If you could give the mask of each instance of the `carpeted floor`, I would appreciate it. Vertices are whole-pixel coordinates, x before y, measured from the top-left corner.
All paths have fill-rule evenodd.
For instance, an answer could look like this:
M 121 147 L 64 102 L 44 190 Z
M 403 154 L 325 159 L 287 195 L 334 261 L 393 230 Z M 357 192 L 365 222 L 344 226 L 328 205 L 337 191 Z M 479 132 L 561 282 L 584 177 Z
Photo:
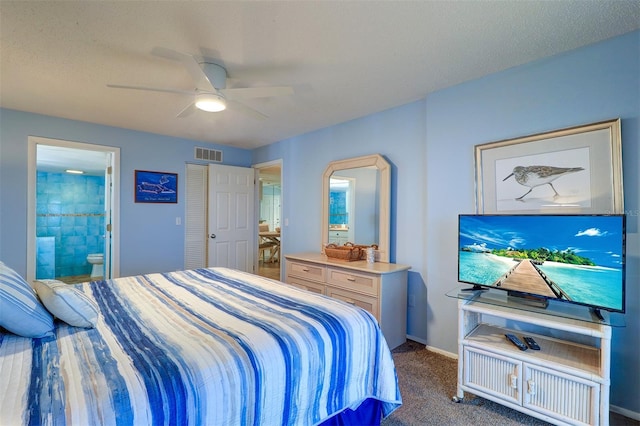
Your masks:
M 457 374 L 457 360 L 426 350 L 424 345 L 409 341 L 393 351 L 393 355 L 403 400 L 403 405 L 382 422 L 382 426 L 439 425 L 482 426 L 487 425 L 498 426 L 521 425 L 549 425 L 547 423 L 490 401 L 467 393 L 463 403 L 453 403 L 451 397 L 456 394 Z M 640 422 L 612 413 L 610 421 L 611 426 L 630 425 L 640 425 Z

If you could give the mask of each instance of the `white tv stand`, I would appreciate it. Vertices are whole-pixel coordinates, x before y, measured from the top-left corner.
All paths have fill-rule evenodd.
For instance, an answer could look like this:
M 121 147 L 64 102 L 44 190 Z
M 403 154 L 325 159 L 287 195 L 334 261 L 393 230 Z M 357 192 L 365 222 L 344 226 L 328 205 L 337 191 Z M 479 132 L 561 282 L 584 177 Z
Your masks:
M 462 292 L 458 289 L 447 296 L 458 298 L 458 376 L 457 393 L 452 400 L 461 402 L 466 391 L 555 424 L 588 425 L 609 425 L 610 360 L 611 324 L 594 318 L 585 307 L 553 301 L 546 310 L 520 304 L 506 296 L 506 292 L 494 290 L 486 291 Z M 538 351 L 531 350 L 521 351 L 505 338 L 505 333 L 513 333 L 522 340 L 522 336 L 532 336 L 542 348 Z

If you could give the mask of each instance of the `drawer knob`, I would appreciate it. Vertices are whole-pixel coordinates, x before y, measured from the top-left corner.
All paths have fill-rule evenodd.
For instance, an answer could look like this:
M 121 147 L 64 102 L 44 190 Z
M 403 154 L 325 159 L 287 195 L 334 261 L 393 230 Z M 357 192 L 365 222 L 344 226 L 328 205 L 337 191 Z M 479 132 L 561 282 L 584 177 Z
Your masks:
M 346 279 L 348 280 L 346 281 L 355 282 L 356 280 L 356 279 L 352 277 L 350 277 Z
M 309 269 L 307 268 L 302 268 L 302 271 L 305 272 L 309 272 Z
M 514 374 L 511 374 L 510 376 L 511 386 L 512 388 L 517 389 L 517 381 L 518 377 Z
M 535 395 L 537 390 L 537 386 L 535 381 L 532 380 L 528 380 L 530 381 L 527 381 L 528 389 L 528 393 L 531 395 Z

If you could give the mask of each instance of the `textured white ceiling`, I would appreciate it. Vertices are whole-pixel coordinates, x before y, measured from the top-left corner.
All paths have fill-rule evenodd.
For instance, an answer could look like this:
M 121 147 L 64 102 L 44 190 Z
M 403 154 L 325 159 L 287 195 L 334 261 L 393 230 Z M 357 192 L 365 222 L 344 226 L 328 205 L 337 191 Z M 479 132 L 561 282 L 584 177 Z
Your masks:
M 100 176 L 105 176 L 106 170 L 108 165 L 108 158 L 106 153 L 101 151 L 94 151 L 47 145 L 42 144 L 38 144 L 36 156 L 38 171 L 61 173 L 68 169 L 78 170 L 87 175 Z
M 68 1 L 0 1 L 0 6 L 0 106 L 7 108 L 245 148 L 253 148 L 421 99 L 430 92 L 640 28 L 640 1 L 324 1 L 180 1 L 90 2 Z M 216 113 L 198 112 L 186 118 L 175 117 L 192 99 L 186 95 L 109 89 L 108 83 L 193 89 L 193 82 L 182 64 L 151 55 L 153 47 L 162 47 L 218 60 L 226 65 L 233 87 L 292 85 L 297 93 L 291 97 L 248 100 L 246 104 L 270 117 L 262 121 L 233 110 Z

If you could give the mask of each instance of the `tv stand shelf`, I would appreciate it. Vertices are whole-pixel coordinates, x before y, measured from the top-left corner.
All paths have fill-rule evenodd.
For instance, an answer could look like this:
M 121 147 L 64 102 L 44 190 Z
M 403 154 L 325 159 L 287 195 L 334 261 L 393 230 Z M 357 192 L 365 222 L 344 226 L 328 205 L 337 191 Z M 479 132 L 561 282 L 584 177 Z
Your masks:
M 487 287 L 482 290 L 477 290 L 471 291 L 471 287 L 467 286 L 460 286 L 455 289 L 447 293 L 447 296 L 463 300 L 472 300 L 479 303 L 512 308 L 537 314 L 538 313 L 547 316 L 553 316 L 576 320 L 582 322 L 588 322 L 615 327 L 625 327 L 625 322 L 623 314 L 601 311 L 602 319 L 597 316 L 597 314 L 585 306 L 577 305 L 559 301 L 549 300 L 547 307 L 540 307 L 533 304 L 527 304 L 525 299 L 510 296 L 508 292 L 501 290 L 491 289 Z
M 607 425 L 609 418 L 610 359 L 611 325 L 592 320 L 587 313 L 588 320 L 578 319 L 565 312 L 565 316 L 557 316 L 554 310 L 533 310 L 528 305 L 522 310 L 510 299 L 501 300 L 500 295 L 472 294 L 448 293 L 458 299 L 458 378 L 457 393 L 452 399 L 457 402 L 463 401 L 465 391 L 469 392 L 554 424 L 586 424 Z M 522 336 L 532 336 L 542 348 L 538 351 L 531 350 L 521 351 L 504 336 L 508 333 L 514 334 L 522 340 Z

